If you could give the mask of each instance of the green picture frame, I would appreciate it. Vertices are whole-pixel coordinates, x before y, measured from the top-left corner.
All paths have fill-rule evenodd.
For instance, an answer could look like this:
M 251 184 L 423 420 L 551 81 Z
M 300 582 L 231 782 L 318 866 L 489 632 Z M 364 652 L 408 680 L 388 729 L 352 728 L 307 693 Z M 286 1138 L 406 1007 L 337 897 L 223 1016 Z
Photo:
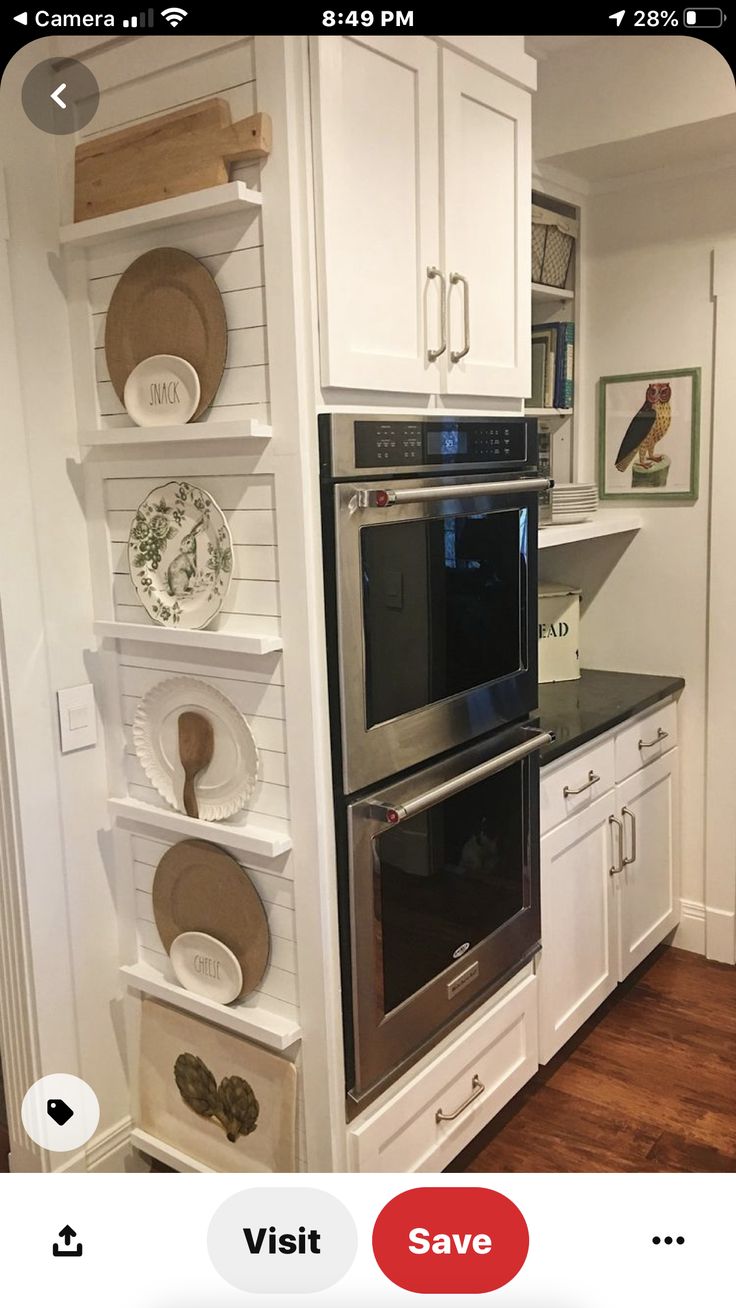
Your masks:
M 644 372 L 604 376 L 598 382 L 598 482 L 600 499 L 619 502 L 633 500 L 657 503 L 694 503 L 698 498 L 701 386 L 701 368 L 654 369 Z

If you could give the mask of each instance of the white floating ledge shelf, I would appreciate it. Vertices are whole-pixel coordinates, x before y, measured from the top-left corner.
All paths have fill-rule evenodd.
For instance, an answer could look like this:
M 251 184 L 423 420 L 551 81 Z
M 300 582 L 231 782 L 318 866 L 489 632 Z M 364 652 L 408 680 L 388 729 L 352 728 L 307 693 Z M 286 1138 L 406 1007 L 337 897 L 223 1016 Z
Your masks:
M 60 229 L 60 245 L 92 246 L 127 233 L 139 233 L 159 227 L 226 215 L 262 205 L 262 195 L 238 180 L 188 193 L 161 201 L 66 225 Z
M 301 1039 L 301 1027 L 297 1021 L 259 1006 L 248 1007 L 246 1001 L 240 1004 L 224 1005 L 185 989 L 169 981 L 145 962 L 122 966 L 120 970 L 129 988 L 155 997 L 171 1004 L 182 1010 L 203 1018 L 276 1050 L 287 1050 Z
M 591 521 L 574 524 L 554 524 L 539 528 L 538 545 L 541 549 L 630 532 L 636 532 L 644 526 L 642 517 L 634 511 L 605 510 L 596 514 Z
M 544 418 L 567 417 L 573 414 L 573 408 L 533 408 L 525 407 L 525 416 L 539 418 Z
M 107 801 L 111 815 L 122 823 L 154 827 L 160 830 L 171 831 L 184 837 L 211 840 L 228 848 L 268 858 L 275 858 L 288 852 L 292 847 L 291 837 L 283 832 L 256 825 L 250 817 L 241 823 L 221 821 L 211 822 L 193 818 L 170 809 L 165 809 L 131 798 L 112 798 Z
M 249 633 L 240 633 L 233 631 L 192 630 L 141 623 L 128 623 L 100 620 L 94 622 L 94 631 L 99 638 L 128 642 L 162 644 L 184 649 L 189 648 L 257 655 L 264 655 L 284 649 L 281 635 Z
M 559 288 L 532 282 L 531 287 L 532 297 L 538 299 L 559 300 L 572 300 L 574 297 L 574 291 L 566 288 Z
M 187 1173 L 211 1173 L 213 1169 L 195 1159 L 191 1156 L 138 1128 L 133 1128 L 130 1138 L 132 1145 L 142 1152 L 178 1172 Z
M 79 433 L 79 445 L 84 448 L 89 448 L 131 445 L 143 446 L 200 441 L 234 441 L 252 439 L 271 440 L 273 432 L 271 426 L 255 418 L 231 421 L 214 421 L 202 423 L 196 422 L 178 425 L 155 427 L 142 427 L 135 425 L 88 430 Z

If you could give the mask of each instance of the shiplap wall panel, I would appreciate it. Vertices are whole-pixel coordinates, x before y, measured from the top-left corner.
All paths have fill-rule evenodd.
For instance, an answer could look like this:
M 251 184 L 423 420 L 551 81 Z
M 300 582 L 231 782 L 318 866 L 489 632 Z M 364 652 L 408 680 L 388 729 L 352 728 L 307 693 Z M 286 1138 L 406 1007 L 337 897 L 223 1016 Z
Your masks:
M 269 420 L 269 384 L 261 219 L 258 210 L 246 210 L 206 224 L 183 224 L 146 233 L 131 232 L 87 253 L 88 300 L 94 346 L 94 363 L 99 425 L 104 427 L 128 424 L 129 418 L 110 381 L 103 348 L 107 308 L 121 273 L 143 252 L 161 245 L 174 245 L 201 260 L 213 276 L 222 295 L 228 330 L 228 352 L 224 374 L 213 403 L 200 420 L 201 424 L 242 417 Z M 254 56 L 252 37 L 228 42 L 214 42 L 206 53 L 194 42 L 189 58 L 183 45 L 179 59 L 167 54 L 164 67 L 151 46 L 136 45 L 136 80 L 119 84 L 117 66 L 111 52 L 98 50 L 93 61 L 99 69 L 104 93 L 92 127 L 84 134 L 86 140 L 217 95 L 228 101 L 233 119 L 246 117 L 257 109 Z M 259 191 L 261 163 L 250 162 L 232 167 L 230 176 Z M 142 56 L 152 70 L 148 75 L 138 63 Z
M 143 233 L 127 232 L 87 251 L 86 267 L 90 338 L 90 387 L 97 393 L 100 427 L 123 427 L 131 422 L 111 386 L 104 350 L 106 312 L 117 280 L 135 258 L 158 245 L 170 245 L 188 251 L 208 268 L 222 293 L 228 329 L 226 370 L 214 404 L 201 419 L 201 425 L 239 418 L 269 420 L 268 347 L 263 266 L 263 228 L 260 208 L 245 208 L 235 214 Z M 132 722 L 142 694 L 154 683 L 177 674 L 201 676 L 230 697 L 247 719 L 260 753 L 259 781 L 253 799 L 262 806 L 253 820 L 274 830 L 289 830 L 282 659 L 278 653 L 260 658 L 252 655 L 123 642 L 118 648 L 124 772 L 131 796 L 166 807 L 146 782 L 133 747 Z M 190 38 L 183 34 L 176 39 L 151 37 L 135 41 L 135 80 L 131 80 L 123 42 L 90 48 L 88 59 L 103 91 L 98 114 L 83 134 L 86 140 L 219 94 L 229 102 L 233 120 L 269 106 L 257 105 L 253 38 Z M 186 476 L 209 490 L 226 513 L 234 541 L 234 578 L 226 611 L 211 624 L 212 629 L 279 634 L 278 559 L 272 478 L 261 476 L 213 478 L 214 459 L 202 477 Z M 258 868 L 246 868 L 264 902 L 274 944 L 269 969 L 255 994 L 238 1003 L 241 1008 L 260 1007 L 298 1019 L 298 995 L 292 856 L 258 861 Z M 106 485 L 106 519 L 111 546 L 111 586 L 121 600 L 114 612 L 119 621 L 149 622 L 127 582 L 127 544 L 132 515 L 149 489 L 169 478 L 147 479 L 143 461 L 127 466 L 135 475 L 108 478 Z M 173 983 L 175 979 L 155 928 L 151 895 L 156 864 L 174 841 L 142 828 L 130 832 L 138 957 Z M 300 1076 L 297 1115 L 297 1169 L 307 1170 L 304 1103 Z M 244 162 L 231 168 L 231 176 L 260 191 L 261 164 Z

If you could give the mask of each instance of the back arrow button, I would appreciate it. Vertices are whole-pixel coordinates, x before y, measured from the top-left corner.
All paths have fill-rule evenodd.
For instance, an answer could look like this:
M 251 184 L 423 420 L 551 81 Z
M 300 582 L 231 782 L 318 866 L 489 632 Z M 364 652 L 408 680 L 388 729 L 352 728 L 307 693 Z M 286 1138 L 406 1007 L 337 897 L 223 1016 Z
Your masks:
M 61 98 L 61 93 L 66 90 L 67 83 L 63 82 L 51 93 L 50 98 L 62 109 L 66 109 L 67 105 Z

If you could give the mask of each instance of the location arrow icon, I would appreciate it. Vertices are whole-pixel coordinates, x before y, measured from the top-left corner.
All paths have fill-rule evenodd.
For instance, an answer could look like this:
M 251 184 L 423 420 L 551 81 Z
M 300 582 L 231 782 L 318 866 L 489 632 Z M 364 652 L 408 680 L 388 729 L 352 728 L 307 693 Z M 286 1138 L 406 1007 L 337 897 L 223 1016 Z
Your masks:
M 626 12 L 627 11 L 623 10 L 612 14 L 608 16 L 610 19 L 615 21 L 618 27 L 620 27 Z

